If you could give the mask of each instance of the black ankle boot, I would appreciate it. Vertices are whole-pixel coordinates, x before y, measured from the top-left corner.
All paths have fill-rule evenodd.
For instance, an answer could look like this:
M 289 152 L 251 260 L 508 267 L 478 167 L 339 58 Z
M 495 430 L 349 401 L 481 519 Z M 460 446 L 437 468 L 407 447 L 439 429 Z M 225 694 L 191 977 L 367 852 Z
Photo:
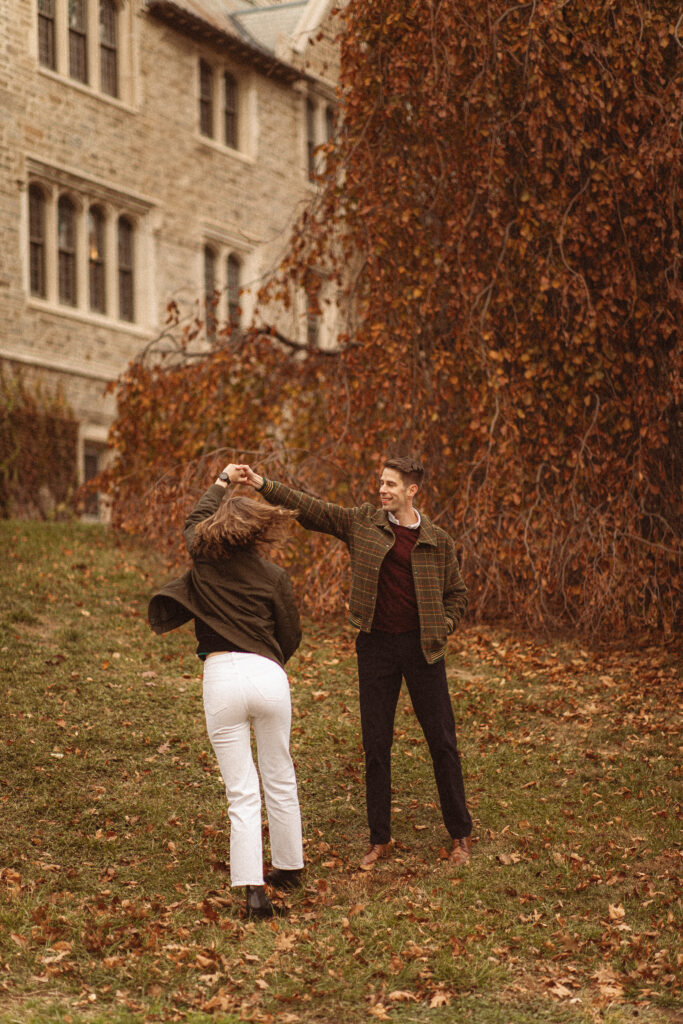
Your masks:
M 283 916 L 286 912 L 284 908 L 274 906 L 266 893 L 263 885 L 258 886 L 246 885 L 246 914 L 248 918 L 255 918 L 262 919 L 271 918 L 275 916 Z
M 299 887 L 303 883 L 301 878 L 303 869 L 295 869 L 291 870 L 272 867 L 264 877 L 266 883 L 276 888 L 287 890 L 291 890 Z

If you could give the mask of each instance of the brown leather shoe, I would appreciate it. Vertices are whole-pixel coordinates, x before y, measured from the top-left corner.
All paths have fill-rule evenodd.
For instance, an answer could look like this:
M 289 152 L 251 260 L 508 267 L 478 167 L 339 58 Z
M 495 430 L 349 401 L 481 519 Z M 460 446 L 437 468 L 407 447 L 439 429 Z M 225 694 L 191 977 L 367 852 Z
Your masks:
M 453 846 L 448 858 L 449 863 L 459 866 L 467 865 L 470 861 L 471 857 L 471 836 L 459 838 L 453 840 Z
M 360 862 L 360 869 L 368 871 L 372 869 L 378 860 L 387 860 L 391 855 L 391 841 L 385 844 L 375 844 L 371 846 Z

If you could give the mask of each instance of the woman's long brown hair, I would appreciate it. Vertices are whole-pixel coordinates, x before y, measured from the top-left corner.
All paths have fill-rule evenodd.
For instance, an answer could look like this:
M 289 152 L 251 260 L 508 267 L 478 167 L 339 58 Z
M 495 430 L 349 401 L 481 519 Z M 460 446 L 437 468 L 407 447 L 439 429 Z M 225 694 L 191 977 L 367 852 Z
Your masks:
M 252 548 L 259 550 L 282 540 L 288 531 L 290 521 L 298 515 L 296 511 L 237 495 L 231 495 L 222 501 L 215 513 L 196 526 L 191 551 L 191 557 L 212 560 L 222 560 L 232 552 Z

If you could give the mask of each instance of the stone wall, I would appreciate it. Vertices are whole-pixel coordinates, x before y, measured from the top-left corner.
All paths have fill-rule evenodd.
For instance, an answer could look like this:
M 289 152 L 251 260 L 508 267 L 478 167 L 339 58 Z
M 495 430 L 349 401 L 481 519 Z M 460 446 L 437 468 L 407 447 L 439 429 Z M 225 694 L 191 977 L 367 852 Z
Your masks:
M 0 359 L 41 373 L 48 388 L 59 385 L 81 424 L 81 440 L 102 442 L 115 411 L 113 397 L 104 397 L 104 388 L 159 332 L 170 299 L 188 311 L 203 295 L 203 247 L 210 243 L 222 263 L 231 252 L 242 260 L 242 283 L 252 286 L 242 298 L 243 314 L 248 317 L 261 276 L 280 261 L 294 216 L 315 192 L 306 175 L 305 96 L 318 93 L 322 105 L 334 94 L 329 68 L 334 62 L 334 45 L 328 32 L 313 78 L 297 81 L 261 72 L 247 60 L 238 61 L 217 43 L 203 42 L 147 14 L 142 0 L 130 0 L 122 6 L 121 99 L 114 99 L 61 73 L 43 69 L 38 61 L 36 0 L 12 0 L 0 21 L 0 107 L 6 112 L 0 123 Z M 134 323 L 90 311 L 84 294 L 89 282 L 82 270 L 80 303 L 73 309 L 57 301 L 55 269 L 51 294 L 42 299 L 29 294 L 28 184 L 36 178 L 57 196 L 68 188 L 85 223 L 88 205 L 96 201 L 115 216 L 130 209 L 136 225 L 136 309 Z M 199 134 L 199 59 L 234 75 L 239 87 L 240 148 L 239 152 Z M 300 309 L 277 324 L 287 334 L 301 336 L 302 317 Z M 298 62 L 311 64 L 316 47 L 308 45 Z M 84 226 L 79 242 L 88 245 Z

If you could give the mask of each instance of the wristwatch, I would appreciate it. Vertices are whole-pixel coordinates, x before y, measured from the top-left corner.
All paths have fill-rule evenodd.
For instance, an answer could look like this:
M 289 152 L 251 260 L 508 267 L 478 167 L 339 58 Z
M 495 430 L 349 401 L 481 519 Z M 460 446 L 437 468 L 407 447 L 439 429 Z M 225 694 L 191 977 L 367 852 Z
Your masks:
M 224 482 L 228 483 L 230 482 L 230 478 L 228 472 L 224 470 L 219 474 L 218 479 Z

